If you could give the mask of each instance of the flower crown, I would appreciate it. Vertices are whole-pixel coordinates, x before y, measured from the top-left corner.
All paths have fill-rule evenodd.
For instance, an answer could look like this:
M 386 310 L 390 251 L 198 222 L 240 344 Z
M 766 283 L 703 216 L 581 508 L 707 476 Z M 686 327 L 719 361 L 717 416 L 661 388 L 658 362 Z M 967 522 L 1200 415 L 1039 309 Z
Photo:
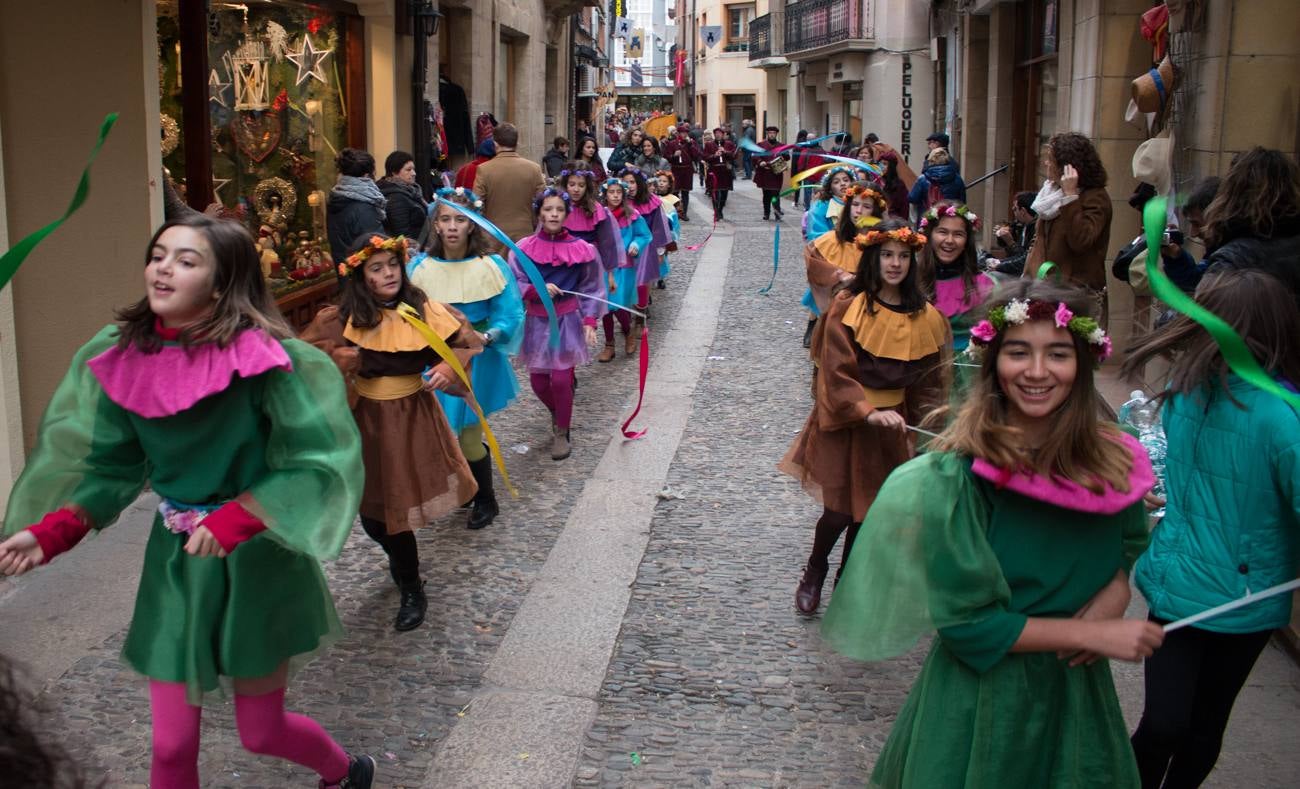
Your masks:
M 902 243 L 915 249 L 922 249 L 927 244 L 927 237 L 909 227 L 902 227 L 892 230 L 885 231 L 877 230 L 869 230 L 860 233 L 855 237 L 855 242 L 859 249 L 865 250 L 870 247 L 892 240 Z
M 626 165 L 618 171 L 617 176 L 621 177 L 628 174 L 639 175 L 644 179 L 646 177 L 646 173 L 639 167 L 635 165 L 629 164 Z
M 654 178 L 665 177 L 674 178 L 673 174 L 671 169 L 666 169 L 662 170 L 659 170 L 654 173 Z
M 579 169 L 573 170 L 563 169 L 556 175 L 557 183 L 564 184 L 568 177 L 574 176 L 586 178 L 594 178 L 596 174 L 593 170 Z
M 854 198 L 861 197 L 866 197 L 878 202 L 883 202 L 885 199 L 883 194 L 872 187 L 866 186 L 860 186 L 855 184 L 849 187 L 844 196 L 846 203 L 851 202 Z
M 828 170 L 823 176 L 820 182 L 821 189 L 829 189 L 831 180 L 838 174 L 843 173 L 848 174 L 853 181 L 858 174 L 868 172 L 868 171 L 841 164 Z
M 571 198 L 567 191 L 554 187 L 546 187 L 537 194 L 532 203 L 532 209 L 534 214 L 538 213 L 544 200 L 550 197 L 558 197 L 562 199 L 567 209 L 571 204 Z
M 1112 341 L 1095 319 L 1085 316 L 1076 316 L 1063 301 L 1055 303 L 1037 299 L 1030 300 L 1012 299 L 1006 304 L 990 309 L 986 318 L 973 326 L 970 332 L 971 340 L 967 353 L 978 357 L 1006 327 L 1022 325 L 1028 321 L 1052 320 L 1057 328 L 1063 328 L 1086 341 L 1099 363 L 1106 360 L 1112 353 Z
M 407 239 L 403 236 L 387 238 L 377 235 L 372 235 L 365 246 L 345 259 L 337 268 L 339 276 L 346 277 L 353 271 L 362 266 L 370 257 L 379 252 L 391 252 L 404 263 L 408 244 Z
M 458 197 L 463 198 L 468 201 L 469 205 L 476 210 L 482 211 L 484 204 L 481 197 L 477 195 L 470 189 L 463 187 L 445 187 L 437 189 L 434 196 L 440 200 L 442 200 L 450 202 L 452 197 Z
M 942 208 L 937 205 L 932 207 L 924 214 L 919 223 L 919 228 L 924 229 L 933 224 L 937 225 L 941 218 L 950 217 L 961 217 L 976 230 L 980 230 L 981 224 L 980 217 L 963 204 L 948 204 Z
M 601 183 L 600 187 L 600 195 L 603 200 L 608 189 L 612 186 L 617 186 L 623 189 L 626 195 L 626 186 L 620 178 L 610 177 Z

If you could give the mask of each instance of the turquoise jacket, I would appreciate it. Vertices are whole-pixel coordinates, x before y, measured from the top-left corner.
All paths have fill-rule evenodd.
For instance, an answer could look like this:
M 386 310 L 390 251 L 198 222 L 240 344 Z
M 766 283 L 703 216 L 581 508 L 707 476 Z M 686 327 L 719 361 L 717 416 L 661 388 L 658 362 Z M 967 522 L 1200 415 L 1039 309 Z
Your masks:
M 1150 546 L 1137 562 L 1134 579 L 1155 617 L 1173 621 L 1294 578 L 1300 570 L 1300 414 L 1281 400 L 1230 375 L 1230 392 L 1245 408 L 1237 407 L 1217 383 L 1189 395 L 1171 395 L 1161 411 L 1168 444 L 1166 467 L 1167 513 L 1153 531 Z M 1282 594 L 1199 623 L 1197 627 L 1222 633 L 1249 633 L 1281 627 L 1289 623 L 1292 595 Z

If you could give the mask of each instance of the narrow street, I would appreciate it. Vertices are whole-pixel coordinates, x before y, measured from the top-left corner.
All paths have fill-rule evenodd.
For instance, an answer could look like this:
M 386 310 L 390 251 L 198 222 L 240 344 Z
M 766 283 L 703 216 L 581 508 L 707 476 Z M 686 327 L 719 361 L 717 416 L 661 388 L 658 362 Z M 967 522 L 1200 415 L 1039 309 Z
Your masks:
M 797 303 L 804 287 L 798 212 L 784 199 L 780 268 L 770 294 L 773 224 L 761 221 L 757 189 L 740 180 L 723 222 L 698 252 L 685 251 L 709 233 L 707 200 L 698 189 L 666 290 L 653 290 L 651 377 L 635 427 L 650 430 L 640 442 L 624 442 L 617 429 L 636 401 L 636 360 L 623 356 L 579 371 L 571 459 L 551 462 L 547 413 L 524 388 L 519 401 L 492 421 L 520 498 L 502 497 L 503 516 L 482 532 L 467 531 L 458 512 L 418 534 L 431 606 L 424 626 L 405 634 L 390 627 L 397 600 L 381 551 L 359 529 L 327 574 L 347 634 L 302 668 L 290 685 L 288 706 L 312 715 L 348 749 L 376 756 L 381 787 L 861 787 L 920 666 L 923 650 L 884 664 L 860 664 L 834 654 L 819 640 L 818 621 L 797 615 L 792 596 L 820 508 L 775 467 L 807 415 L 809 363 L 800 343 L 806 317 Z M 146 496 L 114 527 L 40 573 L 0 584 L 0 619 L 7 650 L 43 685 L 50 726 L 96 778 L 113 787 L 145 787 L 149 769 L 150 725 L 146 683 L 118 660 L 153 502 Z M 1300 786 L 1300 668 L 1279 646 L 1270 643 L 1239 699 L 1218 766 L 1207 787 Z M 258 788 L 315 785 L 309 772 L 241 749 L 228 701 L 214 700 L 205 708 L 201 767 L 204 786 Z M 1141 666 L 1115 663 L 1115 678 L 1131 726 L 1142 706 Z

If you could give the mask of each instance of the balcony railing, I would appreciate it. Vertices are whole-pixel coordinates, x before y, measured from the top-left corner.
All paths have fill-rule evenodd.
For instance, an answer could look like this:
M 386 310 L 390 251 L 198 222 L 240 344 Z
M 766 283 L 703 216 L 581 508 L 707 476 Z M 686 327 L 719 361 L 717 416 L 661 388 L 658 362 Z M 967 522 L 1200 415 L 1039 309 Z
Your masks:
M 751 61 L 764 59 L 771 56 L 771 14 L 767 14 L 751 20 L 749 24 L 749 57 Z
M 873 34 L 869 23 L 871 0 L 802 0 L 786 7 L 785 28 L 785 52 L 790 53 L 818 48 L 846 40 L 871 38 Z

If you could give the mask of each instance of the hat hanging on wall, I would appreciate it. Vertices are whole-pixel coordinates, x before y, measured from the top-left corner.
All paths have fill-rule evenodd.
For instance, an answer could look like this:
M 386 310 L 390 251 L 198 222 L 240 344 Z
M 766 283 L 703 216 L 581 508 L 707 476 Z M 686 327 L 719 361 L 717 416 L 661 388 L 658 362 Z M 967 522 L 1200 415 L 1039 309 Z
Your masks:
M 1133 80 L 1131 84 L 1132 98 L 1141 112 L 1160 113 L 1164 110 L 1174 89 L 1175 73 L 1174 68 L 1169 58 L 1165 57 L 1156 68 L 1152 68 L 1145 74 Z
M 1158 194 L 1168 194 L 1172 180 L 1171 161 L 1172 143 L 1167 133 L 1160 136 L 1149 139 L 1139 145 L 1132 159 L 1132 172 L 1137 180 L 1151 184 L 1156 188 Z

